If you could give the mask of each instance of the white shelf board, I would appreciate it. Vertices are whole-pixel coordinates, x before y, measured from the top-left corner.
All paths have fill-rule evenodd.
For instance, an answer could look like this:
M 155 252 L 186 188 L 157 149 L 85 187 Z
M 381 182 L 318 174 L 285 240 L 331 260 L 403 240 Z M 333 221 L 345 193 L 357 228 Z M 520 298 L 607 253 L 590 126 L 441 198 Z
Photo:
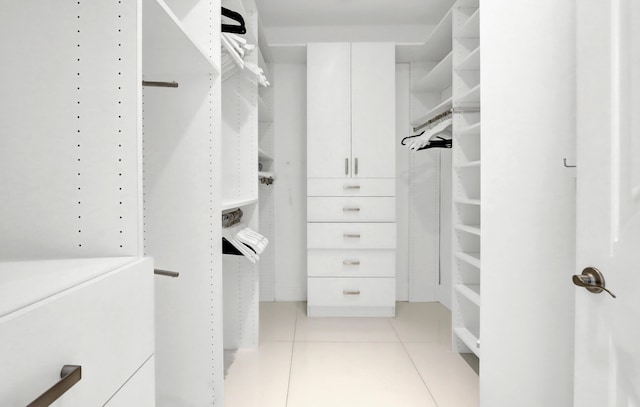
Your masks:
M 459 339 L 477 356 L 480 357 L 480 349 L 478 345 L 479 335 L 477 329 L 471 328 L 454 328 L 454 332 Z
M 480 252 L 457 252 L 455 255 L 458 259 L 463 261 L 479 269 L 481 268 L 481 257 Z
M 221 210 L 223 211 L 227 210 L 241 207 L 257 203 L 258 202 L 258 198 L 253 198 L 251 199 L 241 200 L 225 202 L 222 202 L 221 206 Z
M 460 164 L 458 164 L 454 167 L 461 169 L 476 168 L 480 168 L 481 164 L 481 161 L 479 160 L 475 161 L 473 161 Z
M 412 87 L 411 92 L 441 92 L 452 85 L 452 67 L 453 53 L 449 52 L 440 62 Z
M 481 205 L 481 200 L 479 199 L 458 199 L 453 202 L 457 204 L 478 205 Z
M 423 116 L 417 119 L 412 122 L 412 126 L 418 126 L 422 124 L 434 116 L 452 108 L 452 104 L 453 98 L 448 98 L 440 103 Z
M 427 39 L 423 44 L 401 44 L 396 47 L 396 58 L 397 62 L 432 61 L 441 61 L 452 49 L 452 9 L 450 9 L 441 20 L 431 33 Z
M 455 225 L 455 229 L 461 231 L 480 236 L 481 234 L 481 230 L 479 225 L 471 225 L 457 224 L 459 225 Z
M 471 106 L 480 104 L 481 89 L 479 84 L 474 87 L 474 88 L 470 89 L 467 93 L 461 96 L 457 102 L 458 106 Z
M 456 71 L 475 71 L 480 70 L 480 46 L 479 46 L 474 50 L 456 66 Z
M 261 160 L 272 161 L 274 160 L 273 157 L 268 154 L 261 149 L 259 147 L 258 153 L 260 161 Z
M 143 259 L 135 257 L 110 257 L 108 258 L 93 258 L 0 262 L 0 291 L 4 294 L 0 295 L 0 318 L 8 314 L 38 302 L 112 271 L 134 263 Z
M 143 31 L 142 48 L 143 74 L 145 80 L 154 81 L 169 81 L 173 79 L 168 75 L 180 74 L 209 73 L 213 70 L 214 75 L 220 75 L 220 69 L 217 65 L 185 30 L 182 24 L 163 0 L 143 0 Z
M 479 136 L 481 133 L 481 123 L 479 122 L 464 128 L 458 131 L 458 136 Z
M 455 287 L 458 292 L 459 293 L 473 303 L 479 307 L 480 307 L 481 298 L 480 289 L 480 285 L 459 284 L 455 286 Z
M 272 178 L 274 177 L 274 173 L 272 172 L 259 171 L 258 174 L 258 175 L 261 179 L 262 177 L 267 178 L 271 177 Z
M 479 33 L 480 9 L 478 8 L 461 27 L 458 33 L 458 38 L 479 38 Z

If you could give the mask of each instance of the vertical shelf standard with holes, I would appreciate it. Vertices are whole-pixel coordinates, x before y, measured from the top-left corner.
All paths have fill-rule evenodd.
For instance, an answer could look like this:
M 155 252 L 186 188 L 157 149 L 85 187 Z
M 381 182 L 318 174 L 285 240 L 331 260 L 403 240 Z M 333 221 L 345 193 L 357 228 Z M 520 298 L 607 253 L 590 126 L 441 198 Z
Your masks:
M 460 353 L 473 353 L 480 358 L 481 258 L 481 194 L 480 185 L 481 163 L 480 148 L 481 144 L 480 103 L 480 75 L 479 4 L 478 0 L 459 0 L 454 7 L 452 28 L 453 32 L 453 106 L 459 108 L 461 112 L 454 115 L 453 149 L 452 169 L 453 213 L 452 310 L 452 334 L 453 350 Z

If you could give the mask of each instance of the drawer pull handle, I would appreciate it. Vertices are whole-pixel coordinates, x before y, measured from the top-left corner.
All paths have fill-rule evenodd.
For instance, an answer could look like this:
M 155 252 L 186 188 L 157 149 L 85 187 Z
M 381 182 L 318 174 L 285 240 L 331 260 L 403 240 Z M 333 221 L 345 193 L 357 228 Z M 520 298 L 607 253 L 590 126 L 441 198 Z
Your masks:
M 29 407 L 48 407 L 78 382 L 81 380 L 81 366 L 75 365 L 64 365 L 60 373 L 60 380 L 39 397 L 26 406 Z
M 344 262 L 343 260 L 343 265 L 352 266 L 360 265 L 360 261 L 355 261 L 345 260 Z
M 164 270 L 158 269 L 154 269 L 154 274 L 158 275 L 171 277 L 175 278 L 179 277 L 179 273 L 177 272 Z
M 343 211 L 346 212 L 359 212 L 360 210 L 360 208 L 343 208 Z
M 342 188 L 345 190 L 354 189 L 358 189 L 362 188 L 358 185 L 346 185 Z
M 343 237 L 346 238 L 359 238 L 362 236 L 359 234 L 343 234 Z
M 360 295 L 360 290 L 343 290 L 343 294 L 346 295 Z

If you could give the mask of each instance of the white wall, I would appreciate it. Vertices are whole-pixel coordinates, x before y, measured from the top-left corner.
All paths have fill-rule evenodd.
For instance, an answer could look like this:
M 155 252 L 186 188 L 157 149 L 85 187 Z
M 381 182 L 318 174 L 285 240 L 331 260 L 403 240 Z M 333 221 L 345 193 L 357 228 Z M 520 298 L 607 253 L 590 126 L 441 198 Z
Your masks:
M 481 69 L 482 99 L 482 271 L 481 343 L 482 357 L 480 377 L 482 407 L 516 406 L 521 407 L 572 406 L 574 288 L 570 279 L 575 267 L 575 181 L 562 162 L 563 157 L 572 155 L 575 148 L 575 22 L 574 1 L 539 0 L 522 0 L 515 2 L 482 2 L 480 32 L 482 52 Z
M 307 257 L 306 238 L 306 113 L 306 64 L 273 64 L 274 86 L 274 169 L 275 181 L 273 185 L 275 198 L 274 205 L 275 230 L 274 239 L 277 243 L 275 253 L 275 301 L 306 300 L 306 261 Z

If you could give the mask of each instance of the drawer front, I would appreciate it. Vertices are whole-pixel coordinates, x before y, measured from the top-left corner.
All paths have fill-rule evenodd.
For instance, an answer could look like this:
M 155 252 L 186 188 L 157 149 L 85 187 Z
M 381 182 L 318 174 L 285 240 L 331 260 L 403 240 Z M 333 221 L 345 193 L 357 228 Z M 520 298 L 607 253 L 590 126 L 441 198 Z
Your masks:
M 395 306 L 395 278 L 308 278 L 308 303 L 309 307 L 391 307 Z
M 125 386 L 120 389 L 109 401 L 104 407 L 153 407 L 156 405 L 155 394 L 155 364 L 154 357 L 151 357 L 127 382 Z
M 395 223 L 307 223 L 307 248 L 313 249 L 395 249 L 396 245 L 396 228 Z
M 307 222 L 395 222 L 395 197 L 309 197 L 307 200 Z
M 307 272 L 309 277 L 395 277 L 396 260 L 395 250 L 322 250 L 314 249 L 308 251 Z
M 307 179 L 307 196 L 384 196 L 391 197 L 396 196 L 396 186 L 394 178 L 364 179 Z
M 0 370 L 0 406 L 21 406 L 26 405 L 42 394 L 60 379 L 60 370 L 65 364 L 82 366 L 82 379 L 59 399 L 56 406 L 97 406 L 106 403 L 134 373 L 154 353 L 153 266 L 150 258 L 134 262 L 53 296 L 0 318 L 0 336 L 2 343 L 0 350 L 0 365 L 12 367 Z

